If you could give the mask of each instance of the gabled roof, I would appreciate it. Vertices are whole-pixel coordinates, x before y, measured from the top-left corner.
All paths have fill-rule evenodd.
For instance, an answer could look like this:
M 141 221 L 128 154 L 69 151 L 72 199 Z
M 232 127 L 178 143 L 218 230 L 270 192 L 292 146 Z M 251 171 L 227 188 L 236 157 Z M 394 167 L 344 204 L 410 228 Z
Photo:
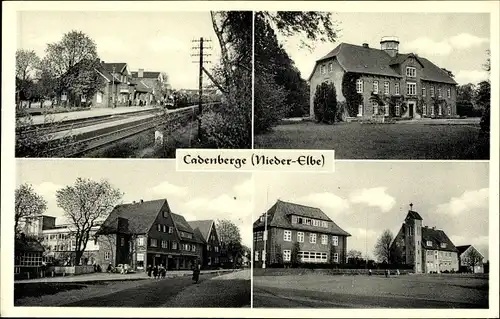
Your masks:
M 471 248 L 471 245 L 462 245 L 460 246 L 456 246 L 457 249 L 460 255 L 466 251 L 470 246 Z
M 421 227 L 422 233 L 422 248 L 429 250 L 436 250 L 447 251 L 458 252 L 457 248 L 454 245 L 448 237 L 443 230 L 441 230 L 425 227 Z M 441 243 L 446 243 L 446 248 L 441 248 Z M 427 243 L 428 241 L 432 242 L 432 246 L 428 246 Z
M 198 220 L 194 221 L 190 221 L 188 222 L 192 229 L 197 230 L 200 232 L 204 241 L 208 242 L 214 221 L 212 220 Z
M 410 219 L 423 220 L 421 216 L 420 216 L 418 212 L 410 210 L 409 210 L 406 218 L 404 219 Z
M 122 218 L 128 220 L 128 232 L 139 234 L 147 233 L 152 226 L 163 206 L 168 204 L 166 199 L 147 201 L 126 204 L 116 205 L 109 215 L 98 233 L 104 231 L 116 231 L 123 232 L 123 229 L 118 229 L 120 224 L 117 219 Z
M 413 53 L 402 54 L 398 54 L 393 58 L 383 50 L 355 45 L 346 43 L 341 43 L 334 49 L 318 60 L 308 80 L 311 80 L 314 73 L 319 62 L 331 59 L 336 59 L 345 72 L 351 72 L 356 73 L 395 77 L 399 77 L 403 76 L 399 72 L 397 66 L 411 56 L 415 57 L 422 66 L 423 70 L 422 80 L 432 81 L 453 84 L 457 84 L 449 74 L 428 60 Z
M 157 79 L 159 76 L 161 72 L 149 71 L 144 71 L 143 73 L 143 77 L 141 78 L 144 78 Z M 132 73 L 131 71 L 131 76 L 134 78 L 138 78 L 138 73 L 137 71 L 133 71 Z
M 146 93 L 151 92 L 151 88 L 150 88 L 144 83 L 140 80 L 136 79 L 134 79 L 133 78 L 132 83 L 136 85 L 136 91 L 139 92 Z
M 309 231 L 322 232 L 338 235 L 351 236 L 350 234 L 342 229 L 325 214 L 321 209 L 287 202 L 279 200 L 267 211 L 268 219 L 268 227 L 276 227 Z M 299 224 L 291 224 L 291 215 L 294 215 L 321 220 L 328 221 L 328 228 Z M 265 221 L 261 221 L 260 218 L 254 223 L 253 227 L 257 228 L 265 226 Z
M 194 233 L 194 231 L 184 217 L 178 214 L 172 213 L 171 214 L 172 218 L 178 230 L 181 231 L 190 233 Z
M 127 64 L 127 63 L 120 62 L 122 63 L 106 63 L 104 62 L 100 64 L 102 64 L 104 69 L 109 72 L 113 72 L 113 66 L 116 73 L 122 73 L 125 68 L 126 68 Z

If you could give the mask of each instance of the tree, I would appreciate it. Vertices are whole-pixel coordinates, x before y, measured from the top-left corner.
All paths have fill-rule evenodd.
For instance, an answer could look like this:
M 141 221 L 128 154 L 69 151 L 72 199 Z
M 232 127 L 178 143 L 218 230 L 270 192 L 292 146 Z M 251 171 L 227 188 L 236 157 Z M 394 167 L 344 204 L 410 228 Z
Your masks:
M 457 114 L 463 116 L 474 116 L 476 112 L 474 106 L 475 101 L 474 98 L 476 89 L 474 84 L 470 83 L 462 85 L 457 87 Z
M 391 231 L 387 229 L 385 230 L 384 230 L 381 236 L 377 239 L 377 244 L 376 242 L 374 253 L 376 257 L 379 262 L 384 262 L 389 263 L 391 259 L 390 247 L 393 240 L 393 235 Z
M 42 215 L 45 211 L 47 207 L 47 203 L 45 199 L 41 196 L 37 194 L 31 185 L 27 184 L 21 184 L 15 191 L 15 231 L 16 235 L 20 233 L 19 225 L 20 221 L 24 222 L 27 224 L 29 224 L 33 218 Z
M 241 241 L 241 237 L 240 230 L 234 223 L 229 220 L 225 219 L 221 220 L 219 219 L 216 224 L 216 228 L 219 238 L 221 245 L 233 262 L 234 263 L 236 262 L 237 256 L 242 254 L 243 248 Z
M 46 51 L 46 55 L 42 62 L 44 70 L 50 73 L 51 77 L 58 80 L 57 90 L 61 93 L 66 90 L 70 93 L 69 99 L 73 100 L 83 94 L 90 94 L 100 82 L 96 83 L 92 81 L 98 79 L 91 74 L 95 72 L 95 68 L 99 60 L 97 53 L 96 45 L 93 39 L 92 39 L 82 32 L 74 30 L 64 34 L 61 41 L 47 45 Z
M 326 83 L 324 82 L 317 86 L 315 93 L 314 100 L 314 110 L 316 121 L 319 123 L 326 123 L 330 124 L 334 123 L 337 110 L 337 105 L 336 92 L 335 87 L 333 83 Z
M 479 265 L 482 261 L 483 260 L 483 256 L 475 249 L 471 246 L 471 247 L 467 252 L 464 257 L 466 264 L 472 268 L 472 271 L 474 274 L 475 270 L 475 266 Z
M 300 246 L 299 242 L 295 242 L 291 252 L 291 266 L 294 268 L 296 268 L 300 266 L 300 261 L 301 263 L 299 256 Z
M 18 49 L 16 52 L 16 91 L 18 92 L 17 97 L 18 103 L 20 101 L 21 94 L 26 94 L 25 90 L 29 87 L 33 85 L 33 80 L 40 65 L 40 58 L 36 55 L 35 51 L 31 50 Z
M 282 252 L 281 245 L 277 244 L 275 246 L 275 263 L 280 266 L 283 265 L 284 259 L 283 261 L 283 256 Z
M 93 181 L 89 179 L 77 178 L 74 185 L 64 187 L 56 192 L 57 203 L 59 207 L 63 209 L 64 215 L 70 222 L 74 228 L 75 252 L 75 263 L 79 264 L 81 258 L 85 250 L 91 235 L 91 231 L 98 221 L 102 220 L 112 209 L 124 195 L 117 189 L 113 188 L 111 184 L 105 180 L 98 182 Z
M 362 257 L 362 252 L 358 250 L 357 250 L 352 249 L 347 252 L 347 257 L 350 259 L 361 259 Z

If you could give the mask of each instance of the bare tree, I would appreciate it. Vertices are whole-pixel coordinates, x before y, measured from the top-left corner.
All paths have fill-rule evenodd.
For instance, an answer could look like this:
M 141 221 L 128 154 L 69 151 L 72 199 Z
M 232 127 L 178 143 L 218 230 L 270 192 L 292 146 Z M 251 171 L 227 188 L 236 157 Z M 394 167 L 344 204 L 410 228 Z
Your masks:
M 483 257 L 477 250 L 472 247 L 467 251 L 467 252 L 464 257 L 465 257 L 465 264 L 471 267 L 473 272 L 474 274 L 475 272 L 475 267 L 481 263 L 483 259 Z
M 377 244 L 376 242 L 374 253 L 377 258 L 379 262 L 385 262 L 389 263 L 391 259 L 391 251 L 390 249 L 393 238 L 393 234 L 390 230 L 386 229 L 387 230 L 384 230 L 381 236 L 377 239 Z
M 37 194 L 30 184 L 21 184 L 15 191 L 15 230 L 16 234 L 20 233 L 19 224 L 20 221 L 24 221 L 27 225 L 31 222 L 33 218 L 43 214 L 47 207 L 47 203 L 45 199 L 41 196 Z
M 78 264 L 86 248 L 87 243 L 91 236 L 91 231 L 98 221 L 105 218 L 122 197 L 124 195 L 117 189 L 113 188 L 109 182 L 104 180 L 100 182 L 96 182 L 89 179 L 78 178 L 73 186 L 67 186 L 57 191 L 56 196 L 58 206 L 64 210 L 64 216 L 71 222 L 74 227 L 75 249 L 75 263 Z
M 358 250 L 357 250 L 352 249 L 347 252 L 347 257 L 350 258 L 357 259 L 361 259 L 362 255 L 362 252 Z

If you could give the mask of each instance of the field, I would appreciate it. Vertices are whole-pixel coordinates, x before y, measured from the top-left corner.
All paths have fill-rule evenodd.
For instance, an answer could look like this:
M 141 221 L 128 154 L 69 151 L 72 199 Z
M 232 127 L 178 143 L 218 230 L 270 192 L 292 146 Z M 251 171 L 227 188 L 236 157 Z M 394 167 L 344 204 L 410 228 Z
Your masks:
M 303 308 L 307 307 L 316 308 L 488 308 L 488 293 L 489 285 L 487 275 L 475 275 L 444 274 L 440 275 L 406 275 L 386 277 L 382 276 L 334 276 L 316 275 L 254 276 L 254 307 L 293 308 Z
M 479 123 L 463 124 L 451 124 L 447 121 L 440 124 L 432 124 L 415 122 L 411 123 L 382 124 L 339 123 L 332 125 L 324 125 L 311 122 L 300 122 L 298 123 L 278 125 L 269 133 L 256 135 L 254 141 L 255 148 L 276 149 L 314 149 L 335 150 L 335 158 L 340 159 L 489 159 L 489 141 L 479 139 Z

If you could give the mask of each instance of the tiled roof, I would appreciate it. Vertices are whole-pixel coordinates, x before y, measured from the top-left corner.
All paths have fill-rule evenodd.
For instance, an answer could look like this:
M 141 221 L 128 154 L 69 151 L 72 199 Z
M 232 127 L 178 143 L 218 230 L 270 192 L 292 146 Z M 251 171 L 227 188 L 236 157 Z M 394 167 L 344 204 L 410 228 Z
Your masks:
M 316 63 L 333 58 L 337 60 L 341 67 L 347 72 L 395 77 L 401 77 L 397 67 L 394 66 L 401 63 L 411 55 L 415 57 L 423 66 L 423 71 L 422 80 L 432 81 L 453 84 L 457 84 L 449 74 L 428 60 L 415 54 L 400 54 L 393 58 L 388 54 L 382 50 L 349 44 L 347 43 L 342 43 L 326 55 L 319 59 Z M 316 65 L 309 79 L 310 80 L 316 68 Z
M 206 243 L 206 241 L 203 237 L 202 233 L 200 232 L 199 228 L 195 228 L 197 229 L 194 229 L 194 233 L 193 238 L 199 242 L 204 243 Z
M 178 214 L 172 213 L 171 214 L 172 218 L 176 226 L 179 231 L 185 231 L 183 232 L 193 233 L 194 231 L 184 217 Z
M 159 77 L 160 73 L 161 72 L 148 71 L 144 71 L 143 73 L 143 77 L 141 78 L 146 78 L 157 79 Z M 136 71 L 132 71 L 131 74 L 133 78 L 138 78 L 138 72 Z
M 459 251 L 457 249 L 445 233 L 444 231 L 430 228 L 426 227 L 422 227 L 422 248 L 429 250 L 437 250 L 457 252 Z M 427 241 L 432 241 L 432 246 L 427 246 Z M 441 243 L 446 243 L 446 248 L 441 248 Z
M 164 198 L 160 200 L 147 201 L 125 204 L 117 205 L 110 214 L 104 223 L 99 232 L 106 231 L 114 231 L 118 230 L 123 232 L 123 229 L 118 229 L 118 218 L 123 218 L 128 220 L 128 231 L 137 234 L 143 234 L 148 232 L 156 219 L 163 206 L 168 204 Z
M 210 234 L 211 229 L 214 222 L 213 220 L 198 220 L 194 221 L 190 221 L 188 222 L 192 229 L 196 230 L 198 229 L 199 230 L 201 234 L 203 239 L 208 242 Z
M 151 91 L 151 88 L 150 88 L 145 84 L 141 81 L 137 79 L 133 79 L 132 84 L 133 82 L 136 86 L 136 91 L 139 92 L 147 93 Z
M 322 232 L 338 235 L 350 236 L 350 234 L 342 229 L 325 214 L 321 209 L 297 204 L 282 201 L 278 200 L 267 212 L 268 218 L 268 227 L 276 227 L 309 231 Z M 299 224 L 291 224 L 291 215 L 299 216 L 321 220 L 328 221 L 328 228 Z M 263 227 L 266 223 L 259 218 L 252 227 L 256 228 Z
M 457 249 L 459 253 L 459 255 L 463 253 L 470 247 L 472 246 L 470 245 L 462 245 L 460 246 L 456 246 Z
M 113 66 L 116 73 L 121 73 L 124 68 L 125 68 L 127 64 L 125 63 L 106 63 L 104 62 L 100 64 L 102 64 L 104 69 L 109 72 L 113 72 Z
M 411 219 L 423 220 L 421 216 L 420 216 L 418 212 L 410 210 L 409 209 L 406 219 L 410 218 Z

